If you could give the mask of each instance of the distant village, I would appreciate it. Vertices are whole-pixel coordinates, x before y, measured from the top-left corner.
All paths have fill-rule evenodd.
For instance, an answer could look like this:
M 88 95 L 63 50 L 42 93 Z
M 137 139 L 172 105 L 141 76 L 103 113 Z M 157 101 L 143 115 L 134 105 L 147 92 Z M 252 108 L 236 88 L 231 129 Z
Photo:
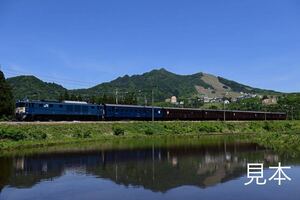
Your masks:
M 228 98 L 227 99 L 226 94 L 222 97 L 212 97 L 204 96 L 198 99 L 203 101 L 203 103 L 223 103 L 228 104 L 233 102 L 237 102 L 244 99 L 254 98 L 258 98 L 262 100 L 262 104 L 266 105 L 270 105 L 277 104 L 277 97 L 275 96 L 266 96 L 255 94 L 240 92 L 240 96 L 239 96 L 235 98 Z M 165 99 L 166 104 L 167 103 L 170 103 L 176 105 L 184 105 L 185 102 L 183 101 L 179 101 L 177 97 L 176 96 L 172 96 L 169 98 Z

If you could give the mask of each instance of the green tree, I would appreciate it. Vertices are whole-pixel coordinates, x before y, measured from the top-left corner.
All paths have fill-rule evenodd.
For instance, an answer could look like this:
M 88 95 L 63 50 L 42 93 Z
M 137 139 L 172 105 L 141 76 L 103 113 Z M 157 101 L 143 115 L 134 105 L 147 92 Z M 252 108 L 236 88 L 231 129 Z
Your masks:
M 15 103 L 14 100 L 11 88 L 7 82 L 6 83 L 5 77 L 2 71 L 0 71 L 0 117 L 8 116 L 12 116 L 14 112 Z
M 136 105 L 137 103 L 137 98 L 135 93 L 131 92 L 127 93 L 126 93 L 123 101 L 119 102 L 121 103 L 131 105 L 129 104 L 133 105 Z
M 60 92 L 58 99 L 60 102 L 64 100 L 64 95 L 61 93 Z
M 67 90 L 65 90 L 64 96 L 64 100 L 70 100 L 70 98 L 69 94 Z
M 230 103 L 227 107 L 228 109 L 233 110 L 247 110 L 245 111 L 253 110 L 258 111 L 263 110 L 262 104 L 260 99 L 258 98 L 246 98 L 233 103 Z
M 97 101 L 96 97 L 94 95 L 90 97 L 89 96 L 89 101 L 87 102 L 92 103 L 96 103 Z
M 83 101 L 83 99 L 81 95 L 79 94 L 77 97 L 78 102 L 79 101 Z
M 75 94 L 71 94 L 70 100 L 75 101 L 77 100 L 77 96 Z
M 275 109 L 278 111 L 283 111 L 287 113 L 289 119 L 300 119 L 300 94 L 298 93 L 294 93 L 296 94 L 289 94 L 279 97 L 278 100 L 277 104 Z

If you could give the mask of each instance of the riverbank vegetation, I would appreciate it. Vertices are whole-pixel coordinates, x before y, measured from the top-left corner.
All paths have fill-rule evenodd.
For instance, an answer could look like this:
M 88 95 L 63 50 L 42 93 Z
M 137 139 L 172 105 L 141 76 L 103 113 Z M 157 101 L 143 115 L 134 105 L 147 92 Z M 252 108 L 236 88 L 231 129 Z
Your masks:
M 43 146 L 70 143 L 77 143 L 89 141 L 106 140 L 111 140 L 125 138 L 149 138 L 157 136 L 161 137 L 166 136 L 199 136 L 211 134 L 222 134 L 239 135 L 244 134 L 246 138 L 265 146 L 280 150 L 293 149 L 300 152 L 300 121 L 275 121 L 231 122 L 223 122 L 219 121 L 211 122 L 195 122 L 174 121 L 170 122 L 111 122 L 77 123 L 4 123 L 0 124 L 0 149 L 17 149 L 27 147 Z

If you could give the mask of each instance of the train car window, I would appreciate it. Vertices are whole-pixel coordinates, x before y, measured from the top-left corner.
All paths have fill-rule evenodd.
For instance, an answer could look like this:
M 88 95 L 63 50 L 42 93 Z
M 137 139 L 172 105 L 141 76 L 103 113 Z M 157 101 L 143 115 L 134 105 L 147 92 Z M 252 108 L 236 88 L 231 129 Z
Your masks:
M 43 104 L 39 104 L 39 107 L 43 107 Z
M 92 106 L 91 105 L 91 109 L 94 109 L 96 107 Z
M 49 104 L 49 107 L 52 108 L 53 106 L 53 104 Z
M 62 108 L 63 106 L 64 105 L 59 105 L 59 108 Z

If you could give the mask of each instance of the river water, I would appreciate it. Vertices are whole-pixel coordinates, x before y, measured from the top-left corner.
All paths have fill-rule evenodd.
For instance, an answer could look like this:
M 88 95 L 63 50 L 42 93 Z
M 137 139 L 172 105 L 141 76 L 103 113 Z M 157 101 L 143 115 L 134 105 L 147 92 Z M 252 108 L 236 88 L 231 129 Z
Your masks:
M 180 199 L 203 199 L 207 200 L 214 199 L 231 200 L 240 199 L 247 200 L 262 199 L 267 200 L 300 199 L 300 159 L 294 156 L 276 153 L 252 143 L 218 137 L 207 140 L 200 137 L 189 139 L 182 138 L 180 142 L 165 138 L 164 144 L 158 144 L 154 141 L 147 145 L 130 145 L 130 142 L 120 143 L 116 145 L 108 145 L 104 148 L 103 144 L 86 145 L 86 147 L 63 147 L 46 150 L 3 154 L 0 158 L 0 200 L 13 199 L 27 200 L 40 199 L 46 200 L 61 199 L 65 200 L 90 199 L 120 199 L 124 200 L 163 199 L 169 200 Z M 264 163 L 264 178 L 267 179 L 273 175 L 275 171 L 267 166 L 277 166 L 279 162 L 292 168 L 284 171 L 292 180 L 287 180 L 278 185 L 278 181 L 266 180 L 266 185 L 257 185 L 253 183 L 247 186 L 243 184 L 247 182 L 247 163 Z M 135 144 L 140 142 L 135 140 Z

